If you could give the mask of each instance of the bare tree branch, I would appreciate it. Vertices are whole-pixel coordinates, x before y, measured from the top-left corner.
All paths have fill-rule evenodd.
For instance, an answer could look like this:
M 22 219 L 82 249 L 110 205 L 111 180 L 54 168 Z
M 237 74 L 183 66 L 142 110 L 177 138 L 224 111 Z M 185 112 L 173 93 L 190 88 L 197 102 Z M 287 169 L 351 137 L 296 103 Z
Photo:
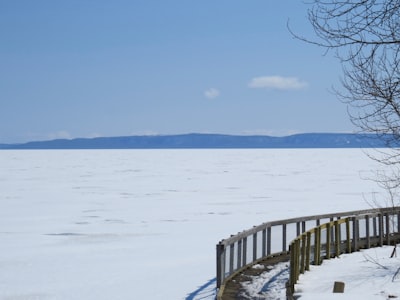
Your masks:
M 400 0 L 309 0 L 308 19 L 314 30 L 315 35 L 312 39 L 298 35 L 288 26 L 291 33 L 300 40 L 325 48 L 327 52 L 332 50 L 342 65 L 343 70 L 342 79 L 342 87 L 334 90 L 341 100 L 347 105 L 350 119 L 359 131 L 363 133 L 371 133 L 382 139 L 392 151 L 383 151 L 375 159 L 386 165 L 400 166 L 400 7 Z M 400 182 L 400 172 L 391 172 L 392 180 Z

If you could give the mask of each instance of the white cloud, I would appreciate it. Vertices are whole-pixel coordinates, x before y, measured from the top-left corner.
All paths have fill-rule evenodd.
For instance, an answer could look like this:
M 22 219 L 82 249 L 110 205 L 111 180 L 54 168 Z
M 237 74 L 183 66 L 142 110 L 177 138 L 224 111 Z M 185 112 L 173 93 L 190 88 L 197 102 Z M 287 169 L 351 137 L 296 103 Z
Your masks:
M 214 88 L 211 88 L 209 89 L 204 92 L 204 96 L 209 99 L 213 99 L 219 96 L 220 95 L 220 91 L 218 89 Z
M 304 88 L 308 85 L 307 82 L 301 80 L 295 77 L 270 76 L 264 76 L 262 77 L 257 77 L 252 79 L 248 86 L 251 88 L 265 88 L 270 89 L 289 90 L 300 89 Z

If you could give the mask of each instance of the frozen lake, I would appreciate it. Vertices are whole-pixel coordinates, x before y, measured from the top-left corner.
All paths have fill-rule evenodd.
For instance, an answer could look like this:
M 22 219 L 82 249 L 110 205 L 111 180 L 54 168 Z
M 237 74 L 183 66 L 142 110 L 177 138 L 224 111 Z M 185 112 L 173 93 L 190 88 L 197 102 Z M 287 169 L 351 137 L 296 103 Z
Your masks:
M 61 299 L 105 299 L 199 299 L 204 296 L 201 287 L 215 278 L 215 245 L 219 240 L 263 222 L 298 216 L 369 208 L 368 200 L 374 192 L 380 192 L 375 183 L 364 179 L 379 167 L 359 149 L 237 150 L 42 150 L 0 151 L 0 300 Z

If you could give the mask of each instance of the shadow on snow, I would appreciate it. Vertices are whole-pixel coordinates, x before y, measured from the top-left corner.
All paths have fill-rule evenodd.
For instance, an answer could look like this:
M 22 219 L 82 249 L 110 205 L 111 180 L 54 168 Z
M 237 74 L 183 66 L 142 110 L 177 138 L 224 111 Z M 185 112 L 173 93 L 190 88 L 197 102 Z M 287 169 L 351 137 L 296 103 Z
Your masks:
M 203 299 L 201 300 L 208 299 L 215 299 L 216 293 L 216 286 L 215 288 L 216 282 L 216 278 L 213 278 L 200 287 L 196 290 L 186 296 L 185 300 L 198 300 Z

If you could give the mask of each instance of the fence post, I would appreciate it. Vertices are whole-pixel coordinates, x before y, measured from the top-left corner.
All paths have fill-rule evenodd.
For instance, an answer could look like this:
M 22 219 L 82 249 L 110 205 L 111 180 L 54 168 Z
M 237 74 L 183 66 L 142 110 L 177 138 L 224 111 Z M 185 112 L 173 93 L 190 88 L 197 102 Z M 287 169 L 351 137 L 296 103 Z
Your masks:
M 400 214 L 398 211 L 397 216 L 397 233 L 400 233 Z
M 340 225 L 338 221 L 336 221 L 334 222 L 335 232 L 335 256 L 337 257 L 341 254 L 340 245 L 341 241 L 340 230 Z
M 328 259 L 332 258 L 331 257 L 330 254 L 331 256 L 331 223 L 327 223 L 326 226 L 326 254 L 325 258 Z
M 348 218 L 346 218 L 346 243 L 347 253 L 351 253 L 352 251 L 351 244 L 350 227 L 350 219 Z
M 287 250 L 287 228 L 286 224 L 283 224 L 282 231 L 282 252 L 288 251 Z
M 294 291 L 294 286 L 296 282 L 295 275 L 295 246 L 294 248 L 295 241 L 292 241 L 292 242 L 289 247 L 290 255 L 290 275 L 289 273 L 290 289 L 291 293 L 295 292 Z
M 300 261 L 300 238 L 296 239 L 295 247 L 296 257 L 296 283 L 299 278 L 300 273 L 300 269 L 299 265 Z
M 386 244 L 389 245 L 390 245 L 390 217 L 389 213 L 385 213 L 386 221 Z
M 241 238 L 238 242 L 237 259 L 237 268 L 240 268 L 242 265 L 242 255 L 243 241 Z
M 383 246 L 384 231 L 383 226 L 384 228 L 383 217 L 383 216 L 380 212 L 378 216 L 379 220 L 379 245 L 382 246 Z
M 299 236 L 301 234 L 300 229 L 300 222 L 296 222 L 296 236 Z
M 353 247 L 352 251 L 354 252 L 358 251 L 358 237 L 359 239 L 358 232 L 358 221 L 356 217 L 352 217 L 353 229 Z
M 307 232 L 307 244 L 306 248 L 307 246 L 306 255 L 306 263 L 305 270 L 307 270 L 307 272 L 310 268 L 309 269 L 310 263 L 311 247 L 311 232 Z
M 267 254 L 266 247 L 267 249 L 267 238 L 266 229 L 263 229 L 262 234 L 262 255 L 264 258 Z
M 242 265 L 239 267 L 245 266 L 247 263 L 247 237 L 244 237 L 243 240 L 243 249 L 242 253 L 243 253 Z
M 368 250 L 371 246 L 370 235 L 370 216 L 368 215 L 365 216 L 366 228 L 366 238 L 367 243 L 366 247 Z
M 217 275 L 216 282 L 217 288 L 220 288 L 222 283 L 225 272 L 225 255 L 224 246 L 221 242 L 216 246 L 217 264 Z
M 315 247 L 314 251 L 315 251 L 314 255 L 315 265 L 320 265 L 320 261 L 321 243 L 321 228 L 319 227 L 316 228 L 315 237 Z
M 234 269 L 234 251 L 235 243 L 230 245 L 230 252 L 229 261 L 230 259 L 229 266 L 229 274 L 232 274 Z
M 268 227 L 267 230 L 267 255 L 270 255 L 271 253 L 271 227 Z
M 300 271 L 303 275 L 304 274 L 306 261 L 306 238 L 307 238 L 306 234 L 303 234 L 301 240 L 301 254 Z
M 257 258 L 257 233 L 254 233 L 253 236 L 253 260 L 254 262 Z

